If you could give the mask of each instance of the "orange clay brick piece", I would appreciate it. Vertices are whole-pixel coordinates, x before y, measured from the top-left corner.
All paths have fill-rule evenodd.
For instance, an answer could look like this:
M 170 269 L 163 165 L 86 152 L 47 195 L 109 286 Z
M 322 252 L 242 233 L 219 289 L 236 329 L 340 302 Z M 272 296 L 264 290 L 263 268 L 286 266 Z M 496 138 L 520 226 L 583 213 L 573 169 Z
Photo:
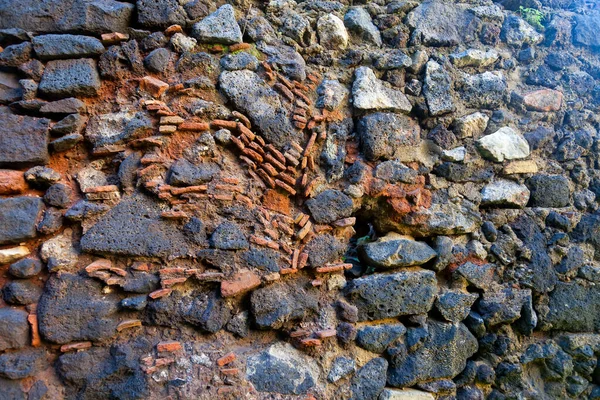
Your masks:
M 218 120 L 215 120 L 211 121 L 210 126 L 214 128 L 221 128 L 232 129 L 232 130 L 237 128 L 237 123 L 236 121 Z
M 236 125 L 237 129 L 241 134 L 245 135 L 248 139 L 252 141 L 254 140 L 256 135 L 246 126 L 241 122 L 237 122 Z
M 241 50 L 243 50 L 251 48 L 251 44 L 247 43 L 240 43 L 232 45 L 229 48 L 230 51 L 233 52 Z
M 210 125 L 208 124 L 209 123 L 203 122 L 184 121 L 184 122 L 180 124 L 178 128 L 179 130 L 192 131 L 206 131 L 210 129 Z
M 283 268 L 281 269 L 280 269 L 279 273 L 282 275 L 292 274 L 297 272 L 298 271 L 297 269 L 289 268 Z
M 221 367 L 231 363 L 236 360 L 236 356 L 235 353 L 231 352 L 216 360 L 216 364 Z
M 290 186 L 286 183 L 281 180 L 277 179 L 275 179 L 275 184 L 279 187 L 286 191 L 292 195 L 296 195 L 296 191 Z
M 124 41 L 129 39 L 129 35 L 117 32 L 112 32 L 110 33 L 106 33 L 101 35 L 101 40 L 103 44 L 114 44 L 119 42 Z
M 269 144 L 265 146 L 269 152 L 271 152 L 275 158 L 276 157 L 279 160 L 281 164 L 285 164 L 285 158 L 281 152 L 275 148 L 272 144 Z
M 98 259 L 93 262 L 86 267 L 85 269 L 87 273 L 90 273 L 101 270 L 109 269 L 113 266 L 112 265 L 111 261 L 106 259 Z
M 135 327 L 139 327 L 143 325 L 142 324 L 141 320 L 133 319 L 131 320 L 126 320 L 118 324 L 118 325 L 116 329 L 118 332 L 124 331 L 123 330 Z
M 235 376 L 239 375 L 240 371 L 239 368 L 225 368 L 220 370 L 221 373 L 227 376 Z
M 172 289 L 160 289 L 150 293 L 148 296 L 152 299 L 156 299 L 164 297 L 168 295 L 172 292 Z
M 309 338 L 301 340 L 301 344 L 307 347 L 318 347 L 322 345 L 321 340 L 313 338 Z
M 41 344 L 41 338 L 40 338 L 38 322 L 37 318 L 37 314 L 33 313 L 28 315 L 28 321 L 30 325 L 31 331 L 31 346 L 34 347 L 39 347 Z
M 259 286 L 260 286 L 261 282 L 260 277 L 252 271 L 240 271 L 233 276 L 230 280 L 224 281 L 221 282 L 221 293 L 223 297 L 231 297 L 249 292 Z
M 167 28 L 164 30 L 165 35 L 170 36 L 174 35 L 176 33 L 183 33 L 183 28 L 179 25 L 172 25 Z
M 66 344 L 61 346 L 60 349 L 61 352 L 67 352 L 71 351 L 88 349 L 92 347 L 92 342 L 88 341 L 84 341 L 86 342 L 81 342 Z
M 178 351 L 182 349 L 181 343 L 178 341 L 162 341 L 164 342 L 159 342 L 156 347 L 158 352 L 174 352 Z
M 169 88 L 168 84 L 156 78 L 149 76 L 144 76 L 140 81 L 140 85 L 141 89 L 147 92 L 154 97 L 159 97 Z
M 22 171 L 6 170 L 2 169 L 0 172 L 0 195 L 17 194 L 26 191 L 28 187 L 24 178 L 24 175 Z
M 316 336 L 321 339 L 335 336 L 336 334 L 336 329 L 324 329 L 326 330 L 322 330 L 315 332 Z
M 306 265 L 308 260 L 309 254 L 305 252 L 302 252 L 299 257 L 299 261 L 298 266 L 299 269 L 303 269 Z

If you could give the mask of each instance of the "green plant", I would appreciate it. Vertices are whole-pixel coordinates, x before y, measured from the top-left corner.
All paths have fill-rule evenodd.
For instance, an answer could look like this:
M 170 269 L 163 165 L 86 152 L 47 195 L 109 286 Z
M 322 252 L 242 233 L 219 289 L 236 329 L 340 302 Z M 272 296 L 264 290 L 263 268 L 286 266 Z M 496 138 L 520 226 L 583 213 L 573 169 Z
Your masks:
M 523 19 L 539 31 L 543 31 L 545 27 L 541 24 L 544 21 L 545 17 L 544 13 L 538 10 L 531 8 L 525 8 L 520 5 L 519 11 Z

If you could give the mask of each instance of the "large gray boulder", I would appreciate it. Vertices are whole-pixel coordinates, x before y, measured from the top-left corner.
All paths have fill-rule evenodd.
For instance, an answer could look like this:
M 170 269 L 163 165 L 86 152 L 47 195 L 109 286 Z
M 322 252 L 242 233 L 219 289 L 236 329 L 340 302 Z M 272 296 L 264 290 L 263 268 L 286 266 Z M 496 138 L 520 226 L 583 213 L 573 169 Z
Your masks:
M 33 47 L 37 56 L 43 60 L 89 57 L 95 56 L 103 53 L 105 49 L 102 43 L 99 39 L 89 36 L 65 34 L 66 35 L 54 34 L 36 36 L 32 39 Z
M 432 60 L 426 63 L 426 71 L 423 91 L 429 110 L 430 116 L 436 116 L 448 113 L 454 111 L 455 107 L 452 97 L 451 90 L 451 86 L 452 82 L 449 74 L 443 67 L 443 66 Z
M 360 119 L 357 129 L 360 139 L 362 152 L 367 160 L 374 161 L 380 159 L 390 159 L 399 151 L 399 147 L 406 146 L 416 146 L 420 140 L 420 126 L 415 120 L 407 116 L 393 113 L 378 112 L 364 116 Z
M 202 43 L 219 43 L 228 45 L 242 42 L 242 34 L 239 26 L 235 18 L 235 12 L 233 7 L 229 4 L 225 4 L 218 9 L 213 13 L 193 25 L 192 36 Z
M 353 102 L 353 106 L 362 111 L 380 111 L 385 110 L 404 113 L 408 113 L 412 110 L 412 105 L 404 94 L 399 90 L 390 88 L 386 86 L 378 79 L 370 68 L 366 67 L 359 67 L 355 72 L 355 80 L 352 87 Z
M 64 98 L 76 96 L 94 96 L 98 94 L 101 84 L 95 61 L 91 59 L 71 59 L 67 60 L 57 60 L 49 61 L 45 68 L 39 87 L 40 94 L 53 98 Z

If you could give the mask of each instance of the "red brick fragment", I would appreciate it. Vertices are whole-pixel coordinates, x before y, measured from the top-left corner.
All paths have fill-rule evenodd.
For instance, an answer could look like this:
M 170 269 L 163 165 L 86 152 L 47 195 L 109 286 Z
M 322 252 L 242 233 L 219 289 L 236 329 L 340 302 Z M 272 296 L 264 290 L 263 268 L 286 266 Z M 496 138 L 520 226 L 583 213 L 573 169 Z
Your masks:
M 231 353 L 228 353 L 222 357 L 216 360 L 217 365 L 221 367 L 231 363 L 236 360 L 236 356 L 234 352 L 229 352 Z
M 150 94 L 154 97 L 159 97 L 169 88 L 168 84 L 156 78 L 150 76 L 146 76 L 140 80 L 140 88 Z
M 27 190 L 27 185 L 24 176 L 23 172 L 11 170 L 1 169 L 0 172 L 0 195 L 16 194 L 21 193 Z
M 245 271 L 241 271 L 237 273 L 229 280 L 221 282 L 221 293 L 223 297 L 230 297 L 246 293 L 260 286 L 261 282 L 260 277 L 256 274 L 251 271 L 247 270 Z
M 152 299 L 156 299 L 164 297 L 168 295 L 172 292 L 172 289 L 164 288 L 166 289 L 160 289 L 150 293 L 148 296 Z
M 182 349 L 181 343 L 177 341 L 162 341 L 164 342 L 159 342 L 156 347 L 158 352 L 174 352 L 178 351 Z

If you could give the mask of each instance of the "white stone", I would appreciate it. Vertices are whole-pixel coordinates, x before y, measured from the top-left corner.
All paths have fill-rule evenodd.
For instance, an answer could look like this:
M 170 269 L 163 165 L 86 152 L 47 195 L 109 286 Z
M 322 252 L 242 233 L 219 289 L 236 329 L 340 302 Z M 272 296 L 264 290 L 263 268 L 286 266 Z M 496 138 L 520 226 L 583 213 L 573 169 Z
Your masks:
M 497 162 L 502 162 L 505 160 L 511 160 L 529 157 L 530 151 L 528 143 L 522 135 L 509 127 L 503 127 L 494 133 L 480 138 L 476 143 L 478 149 L 484 158 Z
M 466 149 L 463 145 L 459 147 L 449 150 L 443 150 L 442 153 L 442 159 L 446 161 L 457 162 L 463 162 L 466 156 Z
M 40 255 L 43 261 L 49 263 L 47 267 L 53 271 L 74 266 L 77 263 L 79 254 L 73 245 L 71 229 L 66 229 L 63 234 L 55 237 L 43 243 L 41 247 Z
M 392 89 L 386 86 L 378 79 L 370 68 L 366 67 L 359 67 L 355 73 L 355 80 L 352 87 L 353 103 L 354 107 L 361 110 L 387 110 L 408 113 L 412 110 L 412 105 L 404 94 L 399 90 Z
M 319 18 L 317 25 L 317 29 L 320 45 L 327 49 L 338 50 L 344 49 L 348 46 L 349 36 L 345 26 L 342 20 L 333 14 L 328 14 Z
M 475 49 L 469 49 L 460 53 L 451 54 L 450 57 L 453 64 L 458 67 L 474 66 L 475 67 L 483 67 L 491 65 L 497 61 L 499 57 L 499 55 L 497 51 L 493 49 L 486 51 Z
M 190 52 L 194 49 L 197 44 L 197 40 L 191 37 L 189 37 L 183 34 L 178 32 L 179 33 L 175 33 L 171 39 L 171 43 L 176 51 L 180 53 L 186 52 Z
M 526 186 L 512 181 L 501 179 L 486 185 L 481 192 L 482 197 L 481 204 L 483 206 L 498 206 L 510 208 L 522 208 L 526 206 L 529 200 L 530 192 Z
M 457 119 L 455 123 L 454 133 L 462 138 L 469 137 L 477 137 L 481 135 L 485 130 L 489 121 L 489 117 L 485 114 L 480 112 L 475 112 L 475 113 L 464 116 Z
M 427 392 L 414 389 L 395 389 L 385 388 L 381 393 L 378 400 L 435 400 L 433 395 Z
M 8 264 L 18 260 L 30 254 L 30 252 L 28 248 L 24 246 L 19 246 L 5 249 L 0 249 L 0 264 Z

